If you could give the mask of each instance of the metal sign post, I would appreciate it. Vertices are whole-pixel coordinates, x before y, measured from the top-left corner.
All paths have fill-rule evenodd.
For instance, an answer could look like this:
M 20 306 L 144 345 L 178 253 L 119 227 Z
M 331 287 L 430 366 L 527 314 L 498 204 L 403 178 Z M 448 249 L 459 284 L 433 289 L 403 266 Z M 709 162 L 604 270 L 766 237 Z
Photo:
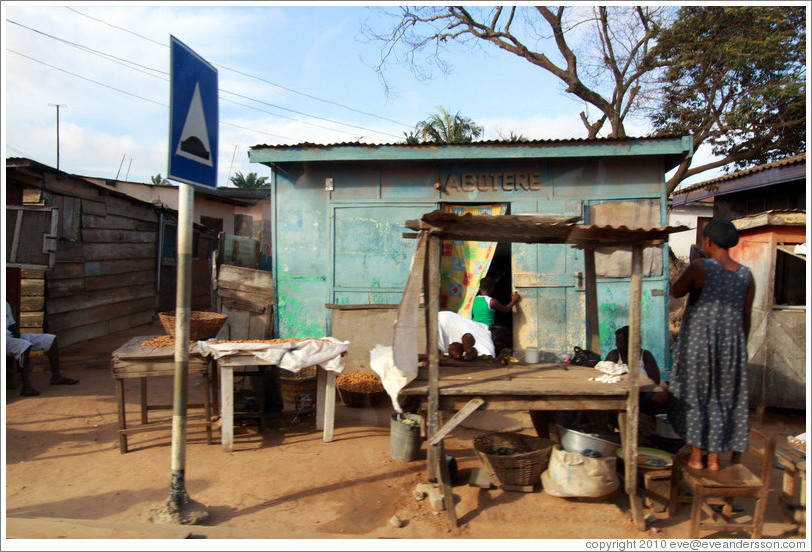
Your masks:
M 216 188 L 218 124 L 217 95 L 217 70 L 175 38 L 170 36 L 172 71 L 170 101 L 169 178 L 180 181 L 179 188 L 175 347 L 175 369 L 173 403 L 170 496 L 162 506 L 150 512 L 150 519 L 155 522 L 166 523 L 195 524 L 207 518 L 208 512 L 203 504 L 190 499 L 185 487 L 185 457 L 188 396 L 188 377 L 191 289 L 194 194 L 193 185 L 209 188 Z

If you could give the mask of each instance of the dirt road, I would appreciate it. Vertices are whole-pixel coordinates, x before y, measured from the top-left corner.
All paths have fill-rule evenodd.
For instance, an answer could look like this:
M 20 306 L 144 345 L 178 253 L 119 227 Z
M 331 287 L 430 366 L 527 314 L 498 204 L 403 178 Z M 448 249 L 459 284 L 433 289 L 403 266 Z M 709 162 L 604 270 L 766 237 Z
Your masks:
M 149 512 L 168 499 L 170 479 L 170 435 L 167 430 L 131 435 L 129 454 L 119 452 L 114 384 L 109 371 L 110 352 L 135 335 L 162 333 L 156 324 L 63 350 L 64 373 L 82 380 L 75 386 L 49 386 L 47 371 L 34 372 L 34 383 L 42 393 L 37 397 L 19 397 L 19 390 L 6 390 L 6 494 L 7 538 L 180 538 L 191 535 L 210 538 L 377 539 L 570 539 L 687 538 L 687 507 L 682 507 L 674 519 L 655 513 L 648 531 L 637 531 L 631 521 L 627 499 L 622 493 L 606 501 L 584 502 L 555 498 L 540 490 L 532 493 L 479 489 L 467 484 L 471 469 L 480 466 L 471 444 L 478 431 L 458 428 L 445 442 L 459 465 L 458 483 L 453 487 L 460 529 L 450 530 L 445 513 L 436 513 L 427 501 L 413 498 L 414 487 L 425 480 L 425 444 L 419 460 L 405 464 L 390 457 L 389 418 L 393 408 L 387 402 L 373 409 L 348 408 L 338 401 L 334 442 L 324 443 L 311 418 L 292 426 L 283 418 L 260 433 L 253 427 L 237 428 L 234 451 L 225 453 L 218 443 L 206 445 L 204 430 L 190 427 L 186 451 L 186 488 L 193 499 L 205 505 L 210 515 L 204 525 L 191 527 L 159 526 L 149 523 Z M 775 468 L 764 532 L 766 538 L 792 538 L 792 527 L 782 521 L 777 504 L 781 472 Z M 805 413 L 771 412 L 762 428 L 776 435 L 796 434 L 805 430 Z M 171 401 L 172 381 L 151 381 L 150 394 L 156 401 Z M 130 420 L 138 421 L 137 384 L 130 382 L 126 407 Z M 202 392 L 200 382 L 191 378 L 190 402 Z M 150 420 L 169 419 L 169 412 L 150 412 Z M 403 522 L 400 528 L 390 522 L 395 514 Z

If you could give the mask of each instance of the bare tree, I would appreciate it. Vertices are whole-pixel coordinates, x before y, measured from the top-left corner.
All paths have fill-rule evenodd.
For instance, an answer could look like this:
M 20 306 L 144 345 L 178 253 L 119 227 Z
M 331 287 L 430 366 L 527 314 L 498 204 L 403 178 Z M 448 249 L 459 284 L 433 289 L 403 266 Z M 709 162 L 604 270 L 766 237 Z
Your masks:
M 644 98 L 645 77 L 658 67 L 645 61 L 669 11 L 662 7 L 636 6 L 575 8 L 535 6 L 496 6 L 467 8 L 459 6 L 405 6 L 394 12 L 385 12 L 395 21 L 394 26 L 382 31 L 375 30 L 367 22 L 363 32 L 370 38 L 384 43 L 377 68 L 385 83 L 384 68 L 388 62 L 407 62 L 420 79 L 431 75 L 431 66 L 425 63 L 422 55 L 442 71 L 450 69 L 443 59 L 443 44 L 449 41 L 489 43 L 504 51 L 512 53 L 549 72 L 560 80 L 566 92 L 584 101 L 585 108 L 580 115 L 590 138 L 596 138 L 608 122 L 609 128 L 608 137 L 622 138 L 626 136 L 624 120 Z M 598 110 L 599 116 L 593 120 L 588 112 L 590 105 Z M 551 38 L 556 49 L 549 48 Z

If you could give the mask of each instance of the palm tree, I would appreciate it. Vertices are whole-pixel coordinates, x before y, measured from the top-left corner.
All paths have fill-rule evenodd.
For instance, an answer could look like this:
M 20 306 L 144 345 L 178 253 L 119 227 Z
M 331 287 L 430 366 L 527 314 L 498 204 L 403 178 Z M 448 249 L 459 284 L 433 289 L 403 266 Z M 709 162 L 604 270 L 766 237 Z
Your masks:
M 169 186 L 171 185 L 169 181 L 165 178 L 162 177 L 160 173 L 156 174 L 158 175 L 153 175 L 151 178 L 152 184 L 158 186 Z
M 419 137 L 415 131 L 407 132 L 403 132 L 405 138 L 404 143 L 412 145 L 421 143 Z
M 270 183 L 267 182 L 268 176 L 258 177 L 256 172 L 252 172 L 247 175 L 244 175 L 238 170 L 234 176 L 230 177 L 230 180 L 235 187 L 243 189 L 261 189 L 270 188 Z
M 508 135 L 509 136 L 505 136 L 501 133 L 498 134 L 501 140 L 511 142 L 525 142 L 530 140 L 527 137 L 520 133 L 514 132 L 516 131 L 511 130 Z
M 469 118 L 461 116 L 458 112 L 452 116 L 444 107 L 438 107 L 439 113 L 432 115 L 427 119 L 417 123 L 414 134 L 424 142 L 455 144 L 464 143 L 469 143 L 483 134 L 484 128 L 477 125 Z

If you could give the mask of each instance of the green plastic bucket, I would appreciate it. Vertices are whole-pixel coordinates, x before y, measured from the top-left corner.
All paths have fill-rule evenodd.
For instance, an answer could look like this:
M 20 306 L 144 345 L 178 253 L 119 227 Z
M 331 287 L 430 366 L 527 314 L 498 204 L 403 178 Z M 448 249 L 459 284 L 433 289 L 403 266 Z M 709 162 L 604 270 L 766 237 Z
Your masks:
M 410 413 L 396 413 L 391 416 L 390 446 L 392 458 L 405 462 L 410 462 L 416 460 L 422 445 L 421 432 L 422 416 Z

